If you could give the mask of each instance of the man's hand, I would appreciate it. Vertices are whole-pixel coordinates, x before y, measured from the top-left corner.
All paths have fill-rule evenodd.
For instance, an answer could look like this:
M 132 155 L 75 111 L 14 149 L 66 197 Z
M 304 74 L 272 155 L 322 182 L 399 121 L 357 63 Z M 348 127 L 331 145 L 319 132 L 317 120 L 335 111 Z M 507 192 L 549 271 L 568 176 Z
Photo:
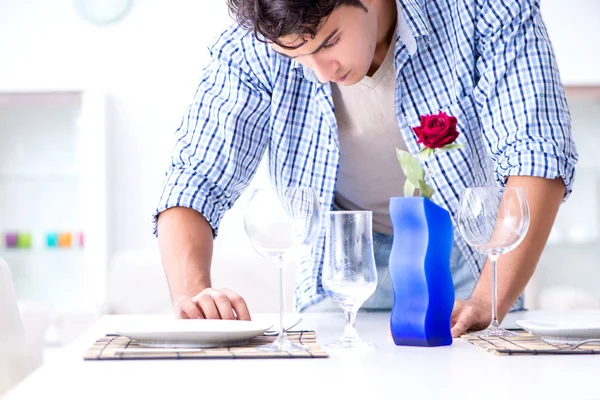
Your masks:
M 460 300 L 456 300 L 454 306 L 451 319 L 451 333 L 454 338 L 458 337 L 470 329 L 475 329 L 479 330 L 484 329 L 491 323 L 491 305 L 483 301 L 473 298 L 466 301 Z
M 525 190 L 530 210 L 530 225 L 527 235 L 521 244 L 514 250 L 502 256 L 502 264 L 501 273 L 498 277 L 497 296 L 498 318 L 500 322 L 509 311 L 511 306 L 523 291 L 534 271 L 551 229 L 565 191 L 565 185 L 561 177 L 551 180 L 539 177 L 523 176 L 510 176 L 507 183 L 508 187 L 521 187 Z M 492 271 L 491 264 L 488 258 L 471 297 L 468 301 L 456 300 L 451 320 L 453 337 L 458 337 L 469 329 L 485 329 L 491 321 L 491 301 L 488 304 L 487 299 L 491 299 L 492 285 Z
M 223 289 L 219 290 L 211 288 L 207 288 L 192 298 L 188 296 L 180 296 L 174 300 L 174 306 L 177 317 L 183 319 L 204 319 L 251 320 L 250 314 L 246 303 L 242 297 L 228 289 Z

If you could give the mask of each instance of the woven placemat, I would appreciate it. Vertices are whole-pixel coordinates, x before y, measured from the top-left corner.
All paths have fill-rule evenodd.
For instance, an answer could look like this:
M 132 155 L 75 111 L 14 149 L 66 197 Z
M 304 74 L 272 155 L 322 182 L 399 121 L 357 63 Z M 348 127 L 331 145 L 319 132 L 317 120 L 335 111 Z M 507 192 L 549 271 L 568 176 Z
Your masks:
M 545 342 L 528 332 L 518 331 L 519 336 L 509 337 L 483 337 L 471 334 L 461 335 L 463 339 L 479 348 L 483 349 L 497 355 L 563 355 L 568 354 L 573 355 L 596 354 L 600 354 L 600 344 L 585 344 L 573 350 L 568 344 L 552 344 Z
M 327 358 L 328 354 L 320 348 L 314 331 L 287 331 L 288 336 L 291 341 L 308 347 L 308 351 L 292 352 L 266 352 L 257 350 L 257 347 L 274 341 L 277 337 L 261 335 L 242 346 L 238 346 L 198 349 L 174 349 L 170 350 L 163 348 L 155 348 L 143 346 L 129 338 L 117 335 L 108 335 L 97 340 L 84 355 L 84 360 L 139 360 L 158 359 L 162 360 L 169 359 L 233 359 L 282 358 Z

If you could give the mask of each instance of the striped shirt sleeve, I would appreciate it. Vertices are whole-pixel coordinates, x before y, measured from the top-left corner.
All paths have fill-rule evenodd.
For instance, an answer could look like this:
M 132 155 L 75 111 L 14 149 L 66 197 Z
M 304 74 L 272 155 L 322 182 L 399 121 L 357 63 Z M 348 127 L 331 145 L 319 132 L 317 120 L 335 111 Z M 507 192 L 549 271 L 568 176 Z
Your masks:
M 571 134 L 571 124 L 570 115 L 551 44 L 536 1 L 526 0 L 491 0 L 483 7 L 477 23 L 478 44 L 477 49 L 480 55 L 475 69 L 480 78 L 474 94 L 485 144 L 494 162 L 496 178 L 503 185 L 510 175 L 536 176 L 553 179 L 561 176 L 566 186 L 565 199 L 571 192 L 578 155 Z
M 155 235 L 158 215 L 169 208 L 180 206 L 195 209 L 205 216 L 216 236 L 224 212 L 231 207 L 252 178 L 263 155 L 268 139 L 270 96 L 267 89 L 260 82 L 244 72 L 230 56 L 231 50 L 224 59 L 217 57 L 204 70 L 194 100 L 184 116 L 176 134 L 176 144 L 163 186 L 158 206 L 154 215 L 154 229 Z

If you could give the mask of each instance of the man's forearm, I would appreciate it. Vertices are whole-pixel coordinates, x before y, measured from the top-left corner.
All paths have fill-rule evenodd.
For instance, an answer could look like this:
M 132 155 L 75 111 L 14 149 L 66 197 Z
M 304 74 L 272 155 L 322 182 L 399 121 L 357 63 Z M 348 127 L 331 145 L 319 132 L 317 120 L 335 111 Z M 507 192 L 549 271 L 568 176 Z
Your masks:
M 506 186 L 521 186 L 524 190 L 530 207 L 530 224 L 528 232 L 522 243 L 514 250 L 500 257 L 498 264 L 498 318 L 502 320 L 527 284 L 533 273 L 546 243 L 565 191 L 564 181 L 560 178 L 552 180 L 542 178 L 526 176 L 510 176 Z M 492 270 L 489 260 L 487 260 L 472 296 L 487 303 L 491 303 L 491 276 Z
M 213 247 L 213 232 L 209 224 L 201 214 L 193 209 L 181 207 L 175 207 L 162 212 L 158 219 L 158 236 L 162 262 L 169 286 L 171 297 L 174 300 L 182 296 L 193 297 L 206 288 L 211 286 L 210 269 Z

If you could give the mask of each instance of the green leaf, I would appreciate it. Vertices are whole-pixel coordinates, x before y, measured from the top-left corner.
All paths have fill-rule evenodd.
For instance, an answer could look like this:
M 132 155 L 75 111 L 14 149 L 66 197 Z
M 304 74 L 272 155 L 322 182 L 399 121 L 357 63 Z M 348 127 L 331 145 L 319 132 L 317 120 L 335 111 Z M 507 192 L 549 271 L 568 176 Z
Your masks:
M 431 199 L 434 193 L 434 189 L 430 186 L 423 180 L 422 180 L 420 181 L 419 182 L 419 189 L 422 196 Z
M 453 150 L 462 148 L 465 147 L 461 144 L 453 143 L 454 144 L 449 144 L 441 148 L 437 149 L 438 152 L 443 153 Z
M 415 187 L 419 187 L 419 181 L 424 179 L 424 172 L 419 162 L 413 155 L 406 151 L 396 148 L 398 160 L 405 176 Z
M 411 181 L 407 179 L 405 182 L 404 189 L 404 197 L 413 197 L 415 193 L 416 187 L 417 186 L 413 185 Z
M 423 162 L 427 161 L 431 156 L 434 152 L 434 149 L 424 147 L 417 154 L 420 161 Z

